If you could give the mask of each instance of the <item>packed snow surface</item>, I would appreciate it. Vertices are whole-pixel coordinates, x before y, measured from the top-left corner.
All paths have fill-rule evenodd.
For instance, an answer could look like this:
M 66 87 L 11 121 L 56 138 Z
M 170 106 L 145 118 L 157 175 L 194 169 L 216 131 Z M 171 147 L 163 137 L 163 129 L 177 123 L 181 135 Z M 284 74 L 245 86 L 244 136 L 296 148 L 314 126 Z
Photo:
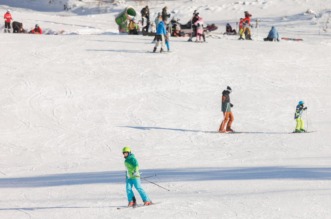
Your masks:
M 1 26 L 0 57 L 0 218 L 32 219 L 131 218 L 189 218 L 292 219 L 331 218 L 331 144 L 330 125 L 331 65 L 330 2 L 315 0 L 251 0 L 151 1 L 150 5 L 152 17 L 167 4 L 171 14 L 185 23 L 196 8 L 207 23 L 215 23 L 220 28 L 207 38 L 207 43 L 189 43 L 186 38 L 171 38 L 171 53 L 153 54 L 152 37 L 119 34 L 113 17 L 128 5 L 141 9 L 148 1 L 117 1 L 111 4 L 100 5 L 92 2 L 67 1 L 70 5 L 77 4 L 70 11 L 63 11 L 60 1 L 0 0 L 0 10 L 3 14 L 9 7 L 15 20 L 22 22 L 27 30 L 38 24 L 44 29 L 63 35 L 4 34 Z M 139 162 L 142 176 L 166 189 L 143 180 L 141 184 L 156 205 L 133 209 L 121 208 L 127 206 L 124 162 L 121 149 L 129 145 Z M 253 14 L 252 21 L 259 20 L 258 28 L 253 28 L 253 41 L 239 41 L 237 36 L 223 36 L 226 22 L 234 26 L 246 9 Z M 221 134 L 217 132 L 223 116 L 221 110 L 221 95 L 226 86 L 232 86 L 231 101 L 233 105 L 235 134 Z M 309 134 L 291 134 L 295 127 L 294 112 L 298 100 L 304 100 L 308 109 L 303 116 Z M 263 42 L 271 27 L 276 25 L 281 37 L 300 38 L 304 41 Z M 138 204 L 142 203 L 137 193 Z

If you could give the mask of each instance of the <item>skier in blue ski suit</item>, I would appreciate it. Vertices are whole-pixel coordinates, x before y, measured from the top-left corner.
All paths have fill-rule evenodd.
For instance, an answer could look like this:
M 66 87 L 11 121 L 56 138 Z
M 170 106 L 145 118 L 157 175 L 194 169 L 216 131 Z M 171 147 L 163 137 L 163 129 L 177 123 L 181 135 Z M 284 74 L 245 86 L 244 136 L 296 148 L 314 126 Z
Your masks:
M 152 203 L 151 201 L 144 190 L 141 185 L 140 176 L 139 165 L 137 160 L 134 155 L 134 154 L 131 153 L 131 149 L 128 147 L 124 147 L 122 150 L 125 161 L 124 163 L 127 170 L 126 179 L 126 189 L 128 201 L 129 202 L 128 207 L 132 207 L 136 206 L 136 201 L 132 188 L 135 187 L 142 199 L 144 203 L 144 205 L 151 205 Z
M 264 38 L 264 41 L 279 41 L 279 34 L 277 30 L 274 26 L 272 26 L 271 30 L 270 30 L 267 38 Z

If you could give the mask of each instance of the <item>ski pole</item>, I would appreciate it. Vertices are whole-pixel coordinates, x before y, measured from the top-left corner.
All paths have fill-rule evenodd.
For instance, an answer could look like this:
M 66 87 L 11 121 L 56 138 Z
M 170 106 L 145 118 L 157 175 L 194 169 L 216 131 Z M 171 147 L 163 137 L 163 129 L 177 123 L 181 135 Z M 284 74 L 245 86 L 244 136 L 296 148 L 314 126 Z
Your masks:
M 140 177 L 146 179 L 147 178 L 156 177 L 156 174 L 155 174 L 148 176 L 144 177 Z
M 146 179 L 146 177 L 142 178 L 140 178 L 146 181 L 159 187 L 165 190 L 170 191 L 170 190 L 157 184 L 158 183 L 155 183 Z

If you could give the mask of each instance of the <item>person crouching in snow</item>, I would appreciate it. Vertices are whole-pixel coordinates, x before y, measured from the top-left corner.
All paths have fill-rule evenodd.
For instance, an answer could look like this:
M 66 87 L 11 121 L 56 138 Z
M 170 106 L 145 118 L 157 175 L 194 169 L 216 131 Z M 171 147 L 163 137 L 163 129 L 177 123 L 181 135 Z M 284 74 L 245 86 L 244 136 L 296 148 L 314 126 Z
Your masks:
M 123 155 L 125 159 L 124 163 L 127 170 L 126 179 L 126 189 L 128 201 L 128 207 L 135 207 L 136 205 L 136 201 L 132 188 L 134 186 L 138 192 L 143 201 L 145 206 L 153 204 L 149 198 L 144 190 L 141 186 L 140 176 L 139 169 L 139 165 L 137 160 L 134 155 L 134 154 L 131 153 L 131 149 L 128 147 L 124 147 L 122 150 Z
M 157 48 L 159 45 L 160 43 L 161 45 L 160 53 L 161 51 L 161 54 L 164 50 L 165 37 L 166 33 L 166 29 L 164 21 L 163 22 L 162 17 L 159 17 L 159 22 L 158 24 L 155 39 L 156 37 L 156 42 L 155 46 L 153 50 L 153 52 L 156 52 Z
M 42 29 L 38 26 L 40 25 L 36 24 L 34 29 L 29 32 L 29 33 L 34 34 L 42 34 Z
M 275 27 L 273 25 L 271 29 L 272 30 L 270 30 L 268 35 L 267 38 L 264 38 L 264 41 L 279 41 L 279 34 Z
M 227 89 L 222 92 L 222 110 L 224 117 L 224 118 L 219 128 L 219 131 L 220 133 L 233 132 L 233 130 L 231 128 L 232 123 L 234 119 L 234 117 L 231 111 L 231 109 L 233 106 L 233 105 L 230 101 L 230 96 L 229 96 L 232 91 L 231 87 L 227 86 Z
M 297 133 L 306 132 L 306 130 L 304 128 L 304 122 L 302 118 L 303 111 L 308 109 L 306 108 L 308 107 L 304 107 L 304 101 L 299 101 L 298 106 L 297 104 L 296 109 L 294 119 L 296 119 L 296 127 L 294 132 Z

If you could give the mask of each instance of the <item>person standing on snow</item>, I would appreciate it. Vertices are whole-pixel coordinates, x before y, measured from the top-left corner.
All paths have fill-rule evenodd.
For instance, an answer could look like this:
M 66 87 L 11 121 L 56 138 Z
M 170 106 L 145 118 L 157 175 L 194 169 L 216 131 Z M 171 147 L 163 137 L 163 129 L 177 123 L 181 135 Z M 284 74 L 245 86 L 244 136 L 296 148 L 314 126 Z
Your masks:
M 194 25 L 196 28 L 196 42 L 202 42 L 201 38 L 203 38 L 203 39 L 205 43 L 204 27 L 204 23 L 202 17 L 198 17 L 198 19 L 194 24 Z
M 168 14 L 167 10 L 167 6 L 165 6 L 162 10 L 162 20 L 165 21 L 169 18 L 170 18 L 170 14 Z
M 252 40 L 251 35 L 251 28 L 250 30 L 251 24 L 251 17 L 252 15 L 247 11 L 245 11 L 244 14 L 245 14 L 245 18 L 242 19 L 241 17 L 239 25 L 240 30 L 239 33 L 240 33 L 240 37 L 239 40 L 244 40 L 244 39 L 248 40 Z
M 156 52 L 157 48 L 161 42 L 161 47 L 160 52 L 162 53 L 164 51 L 165 37 L 166 33 L 166 29 L 164 21 L 163 22 L 162 17 L 159 17 L 159 22 L 158 24 L 155 39 L 156 37 L 156 42 L 155 46 L 153 50 L 154 54 Z
M 10 10 L 7 10 L 5 14 L 4 15 L 5 23 L 5 27 L 4 31 L 6 34 L 6 32 L 10 33 L 11 25 L 12 15 L 11 17 Z
M 220 133 L 233 132 L 234 132 L 231 128 L 232 122 L 234 121 L 234 117 L 231 111 L 231 109 L 233 106 L 233 105 L 230 101 L 230 96 L 229 96 L 232 91 L 231 87 L 227 86 L 227 89 L 222 92 L 222 110 L 224 117 L 224 118 L 220 126 L 219 131 Z
M 190 38 L 187 40 L 190 42 L 192 42 L 193 37 L 196 37 L 197 33 L 197 26 L 194 24 L 199 20 L 200 16 L 199 18 L 199 13 L 195 11 L 194 10 L 193 16 L 191 20 L 191 24 L 192 32 Z
M 294 114 L 294 119 L 296 119 L 296 127 L 294 132 L 297 133 L 306 132 L 306 130 L 304 128 L 304 121 L 302 119 L 302 115 L 304 110 L 307 110 L 307 107 L 304 107 L 304 101 L 299 101 L 298 105 L 296 107 L 295 116 Z
M 123 155 L 125 159 L 124 163 L 127 170 L 126 179 L 126 189 L 128 201 L 128 207 L 135 207 L 136 205 L 136 201 L 132 188 L 134 186 L 138 192 L 143 201 L 145 206 L 153 204 L 149 198 L 144 190 L 141 186 L 139 167 L 139 166 L 138 162 L 134 155 L 134 154 L 131 153 L 131 149 L 128 147 L 124 147 L 122 150 Z
M 144 24 L 142 30 L 144 32 L 148 33 L 150 22 L 150 14 L 149 7 L 147 6 L 145 7 L 141 10 L 142 21 L 143 20 L 144 22 L 145 18 L 146 20 L 147 21 L 142 23 Z

